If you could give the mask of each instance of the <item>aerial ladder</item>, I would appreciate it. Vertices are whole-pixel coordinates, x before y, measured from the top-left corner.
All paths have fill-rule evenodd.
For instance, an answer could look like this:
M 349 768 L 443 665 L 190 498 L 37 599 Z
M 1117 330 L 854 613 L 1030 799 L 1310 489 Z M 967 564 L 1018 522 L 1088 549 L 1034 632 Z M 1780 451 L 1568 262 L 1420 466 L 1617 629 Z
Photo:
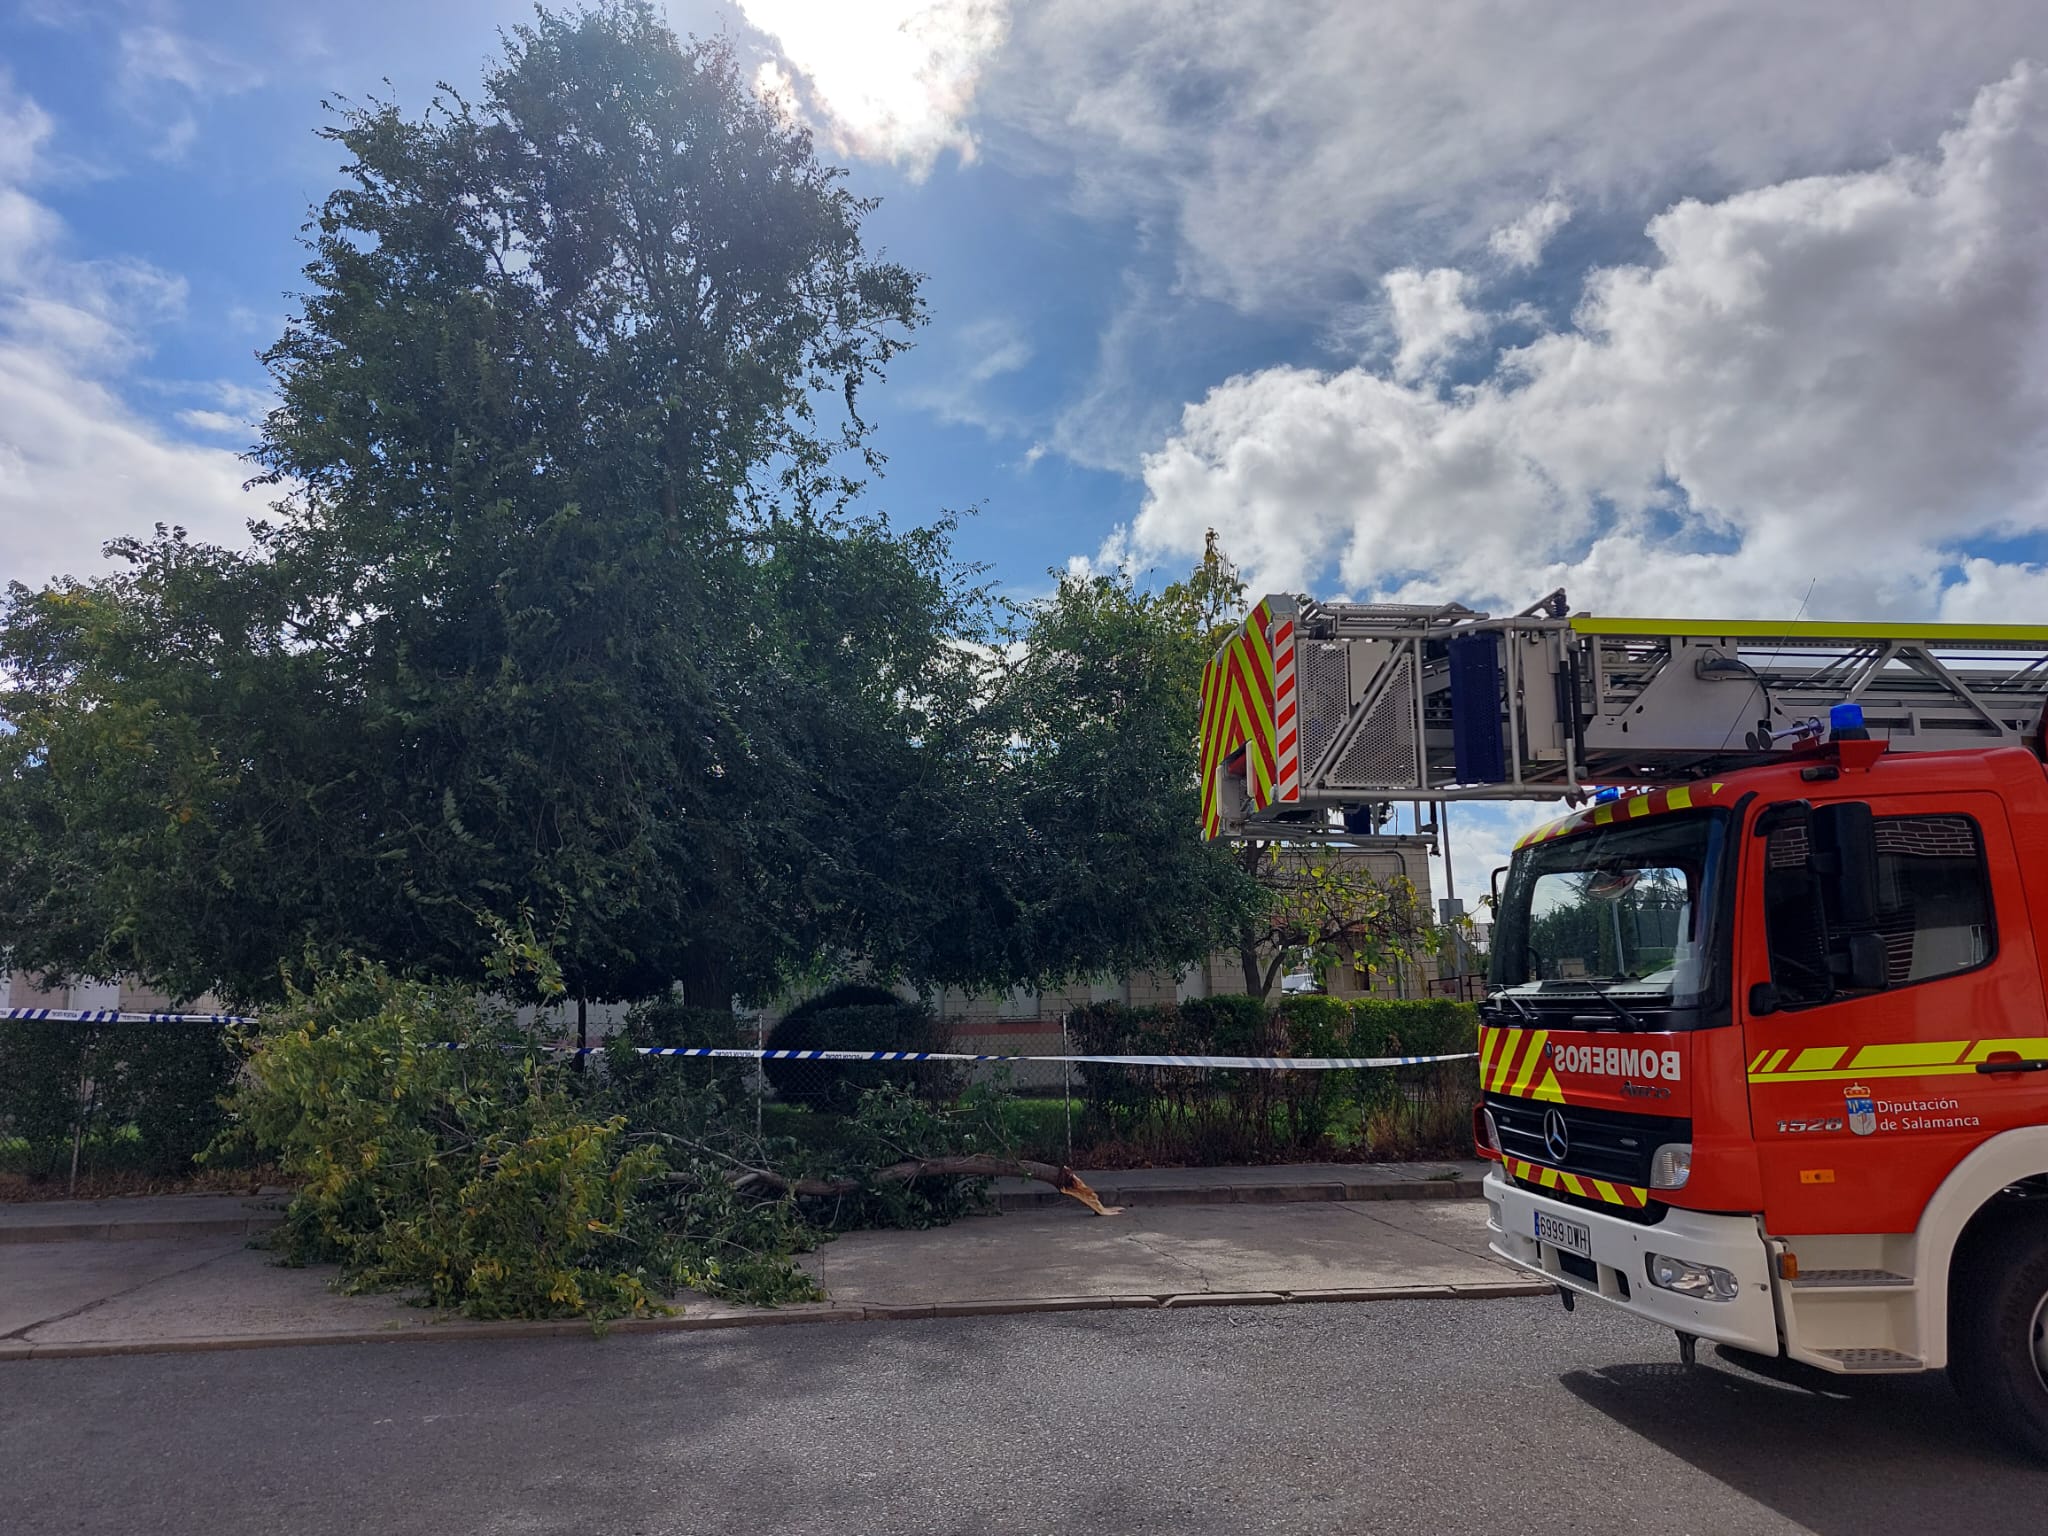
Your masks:
M 1608 788 L 1655 789 L 1768 762 L 1826 738 L 1837 706 L 1859 709 L 1862 729 L 1897 753 L 2020 744 L 2038 748 L 2048 695 L 2048 626 L 1602 618 L 1571 611 L 1562 590 L 1518 613 L 1500 618 L 1463 607 L 1325 603 L 1290 594 L 1264 597 L 1204 669 L 1200 730 L 1203 830 L 1212 839 L 1344 840 L 1376 832 L 1394 804 L 1549 799 L 1578 803 Z

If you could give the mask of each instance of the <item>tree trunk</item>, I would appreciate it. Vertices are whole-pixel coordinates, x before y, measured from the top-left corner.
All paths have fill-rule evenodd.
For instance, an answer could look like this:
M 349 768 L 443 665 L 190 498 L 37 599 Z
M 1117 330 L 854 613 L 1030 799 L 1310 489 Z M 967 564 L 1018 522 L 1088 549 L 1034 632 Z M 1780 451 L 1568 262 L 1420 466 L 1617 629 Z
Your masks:
M 1281 977 L 1285 964 L 1287 952 L 1283 949 L 1272 958 L 1264 972 L 1262 989 L 1255 994 L 1263 999 L 1269 997 L 1274 987 Z
M 728 1011 L 732 1006 L 734 990 L 730 960 L 727 956 L 694 948 L 689 952 L 687 966 L 681 979 L 685 1004 L 691 1007 Z
M 1255 941 L 1240 941 L 1239 955 L 1245 992 L 1253 997 L 1265 997 L 1270 985 L 1264 976 L 1264 967 Z

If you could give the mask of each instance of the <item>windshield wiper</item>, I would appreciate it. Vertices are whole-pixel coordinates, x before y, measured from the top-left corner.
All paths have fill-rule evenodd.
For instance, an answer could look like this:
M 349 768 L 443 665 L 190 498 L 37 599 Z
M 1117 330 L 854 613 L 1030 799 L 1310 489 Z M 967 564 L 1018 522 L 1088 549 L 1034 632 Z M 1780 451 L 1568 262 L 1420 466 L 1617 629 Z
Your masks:
M 1592 987 L 1593 994 L 1634 1031 L 1641 1032 L 1647 1027 L 1637 1015 L 1611 996 L 1606 990 Z
M 1508 1005 L 1525 1021 L 1538 1019 L 1538 1015 L 1510 991 L 1504 990 L 1496 995 L 1499 1001 Z

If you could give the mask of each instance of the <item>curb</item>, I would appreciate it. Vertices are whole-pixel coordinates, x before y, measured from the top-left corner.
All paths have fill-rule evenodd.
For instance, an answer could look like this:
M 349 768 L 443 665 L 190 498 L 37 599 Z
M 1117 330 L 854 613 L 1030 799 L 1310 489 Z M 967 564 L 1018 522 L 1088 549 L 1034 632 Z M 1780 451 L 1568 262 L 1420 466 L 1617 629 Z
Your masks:
M 104 1240 L 109 1241 L 172 1239 L 254 1235 L 282 1224 L 282 1211 L 245 1217 L 178 1220 L 62 1222 L 27 1225 L 0 1225 L 0 1245 Z
M 973 1300 L 919 1304 L 821 1304 L 744 1313 L 620 1319 L 606 1326 L 605 1334 L 661 1334 L 803 1324 L 907 1321 L 1111 1310 L 1179 1310 L 1214 1307 L 1427 1300 L 1487 1300 L 1554 1295 L 1555 1285 L 1518 1279 L 1469 1284 L 1396 1286 L 1276 1292 L 1212 1292 Z M 0 1361 L 196 1353 L 298 1346 L 597 1336 L 591 1324 L 577 1319 L 389 1327 L 315 1334 L 238 1335 L 158 1341 L 37 1344 L 17 1339 L 0 1339 Z
M 1317 1181 L 1272 1185 L 1239 1185 L 1121 1186 L 1107 1181 L 1090 1185 L 1106 1206 L 1165 1206 L 1450 1200 L 1483 1198 L 1482 1182 L 1461 1177 L 1452 1179 L 1376 1182 Z M 1070 1197 L 1049 1188 L 997 1191 L 995 1206 L 1004 1211 L 1050 1207 L 1069 1202 Z

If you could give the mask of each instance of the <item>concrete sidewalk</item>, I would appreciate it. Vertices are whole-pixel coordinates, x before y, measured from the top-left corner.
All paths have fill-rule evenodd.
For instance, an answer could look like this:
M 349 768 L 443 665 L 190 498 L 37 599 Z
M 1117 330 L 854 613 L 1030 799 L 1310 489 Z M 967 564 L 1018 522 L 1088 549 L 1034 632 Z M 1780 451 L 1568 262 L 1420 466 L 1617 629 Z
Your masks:
M 1485 1205 L 1475 1200 L 1324 1200 L 1128 1208 L 1111 1217 L 1096 1217 L 1071 1201 L 921 1232 L 870 1232 L 842 1235 L 805 1260 L 831 1297 L 822 1303 L 773 1309 L 739 1307 L 688 1294 L 678 1299 L 679 1316 L 613 1323 L 621 1331 L 659 1331 L 805 1322 L 837 1322 L 1036 1311 L 1541 1294 L 1485 1253 Z M 122 1240 L 50 1240 L 0 1245 L 0 1359 L 365 1341 L 590 1333 L 584 1321 L 480 1323 L 444 1317 L 391 1296 L 347 1297 L 333 1291 L 331 1268 L 280 1268 L 241 1233 Z M 229 1212 L 205 1220 L 250 1220 Z
M 1467 1161 L 1385 1164 L 1308 1164 L 1196 1169 L 1086 1170 L 1077 1172 L 1109 1206 L 1161 1206 L 1410 1200 L 1477 1199 L 1486 1163 Z M 183 1237 L 251 1236 L 278 1224 L 289 1196 L 281 1188 L 260 1195 L 196 1194 L 0 1203 L 0 1244 L 90 1240 L 153 1240 Z M 1008 1178 L 991 1181 L 997 1209 L 1007 1212 L 1066 1206 L 1073 1202 L 1041 1182 Z

